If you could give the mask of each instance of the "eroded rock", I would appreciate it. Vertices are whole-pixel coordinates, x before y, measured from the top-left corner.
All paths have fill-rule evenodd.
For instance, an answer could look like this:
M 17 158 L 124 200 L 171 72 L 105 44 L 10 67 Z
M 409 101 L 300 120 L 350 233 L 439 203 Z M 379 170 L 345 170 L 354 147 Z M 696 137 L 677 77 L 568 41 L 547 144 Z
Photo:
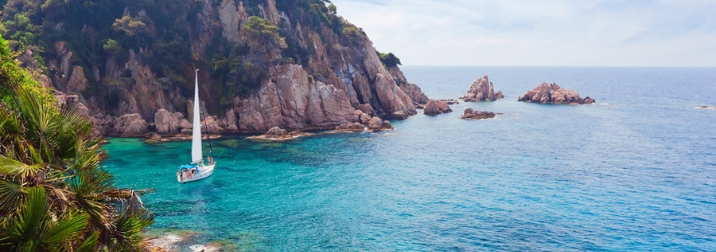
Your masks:
M 159 109 L 155 114 L 154 118 L 156 130 L 158 134 L 165 135 L 172 135 L 180 133 L 181 127 L 181 123 L 180 119 L 176 117 L 177 116 L 164 109 Z
M 488 76 L 486 75 L 474 81 L 471 85 L 466 95 L 460 98 L 467 102 L 488 101 L 494 101 L 503 97 L 501 90 L 496 93 L 494 91 L 493 83 L 489 81 Z
M 534 89 L 526 92 L 523 96 L 518 99 L 519 101 L 540 103 L 547 104 L 545 103 L 564 104 L 591 104 L 596 103 L 594 99 L 587 97 L 584 99 L 580 98 L 578 93 L 569 89 L 562 88 L 555 83 L 548 84 L 543 82 Z
M 495 113 L 486 111 L 480 111 L 474 110 L 470 108 L 466 108 L 462 116 L 459 118 L 464 119 L 475 119 L 473 120 L 488 119 L 493 118 L 495 117 Z
M 146 135 L 149 131 L 148 130 L 148 125 L 144 119 L 142 118 L 140 114 L 137 113 L 133 114 L 129 114 L 121 116 L 115 119 L 112 131 L 110 135 L 114 136 L 127 137 L 137 137 Z
M 439 114 L 452 112 L 452 110 L 449 106 L 445 101 L 428 100 L 427 104 L 426 104 L 423 112 L 427 115 L 435 115 Z

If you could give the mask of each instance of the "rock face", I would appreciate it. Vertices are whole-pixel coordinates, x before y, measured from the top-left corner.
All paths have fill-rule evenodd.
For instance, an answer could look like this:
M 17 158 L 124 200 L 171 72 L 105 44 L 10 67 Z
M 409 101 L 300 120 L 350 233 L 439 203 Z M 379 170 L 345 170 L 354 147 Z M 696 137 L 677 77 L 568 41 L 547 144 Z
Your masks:
M 520 101 L 541 103 L 545 104 L 549 103 L 560 104 L 591 104 L 595 103 L 595 100 L 589 97 L 585 97 L 584 99 L 580 98 L 578 93 L 572 90 L 562 88 L 555 83 L 548 84 L 543 82 L 534 89 L 526 92 L 523 96 L 518 99 Z
M 234 110 L 238 116 L 238 127 L 243 131 L 264 131 L 276 126 L 289 129 L 305 129 L 318 128 L 323 129 L 332 128 L 341 124 L 355 122 L 354 111 L 346 94 L 332 85 L 327 85 L 318 81 L 309 81 L 307 73 L 298 65 L 287 64 L 274 67 L 272 73 L 273 78 L 262 86 L 258 91 L 246 98 L 234 98 Z
M 496 113 L 484 111 L 477 111 L 470 108 L 467 108 L 464 112 L 464 114 L 459 118 L 464 119 L 472 119 L 476 120 L 494 118 Z
M 490 82 L 487 75 L 474 81 L 471 85 L 466 95 L 460 98 L 467 102 L 488 101 L 494 101 L 503 98 L 502 91 L 494 92 L 494 87 L 492 82 Z
M 439 100 L 428 100 L 427 104 L 425 106 L 423 113 L 427 115 L 435 115 L 439 114 L 452 112 L 452 110 L 447 103 L 447 102 Z
M 385 119 L 404 119 L 417 113 L 415 105 L 427 102 L 427 97 L 418 86 L 409 82 L 397 66 L 386 69 L 377 55 L 372 43 L 361 30 L 336 15 L 335 10 L 323 13 L 324 6 L 313 6 L 313 12 L 295 1 L 260 0 L 253 1 L 212 0 L 197 0 L 190 3 L 184 12 L 162 6 L 171 4 L 164 1 L 145 7 L 154 11 L 128 6 L 99 23 L 109 23 L 124 17 L 145 22 L 149 31 L 140 35 L 146 37 L 149 45 L 140 47 L 121 45 L 114 50 L 99 48 L 87 53 L 73 53 L 72 49 L 83 45 L 62 41 L 41 41 L 54 47 L 47 49 L 46 64 L 51 75 L 43 77 L 43 82 L 63 92 L 74 92 L 78 94 L 77 100 L 87 108 L 87 115 L 101 115 L 93 118 L 98 134 L 134 135 L 152 128 L 146 122 L 154 122 L 157 133 L 164 135 L 189 134 L 191 128 L 174 113 L 180 112 L 191 121 L 190 96 L 193 92 L 193 85 L 185 85 L 195 78 L 191 60 L 180 58 L 178 66 L 171 66 L 162 60 L 174 53 L 184 52 L 201 66 L 212 66 L 199 70 L 199 95 L 214 116 L 206 114 L 208 131 L 212 133 L 229 132 L 262 133 L 274 127 L 290 130 L 309 130 L 332 129 L 340 125 L 364 122 L 353 113 L 358 108 L 371 118 L 375 116 Z M 39 14 L 37 25 L 46 25 L 63 33 L 95 37 L 100 35 L 95 31 L 114 27 L 97 27 L 95 23 L 76 26 L 62 25 L 66 20 L 43 19 Z M 276 26 L 280 43 L 250 36 L 251 31 L 244 27 L 254 15 L 267 22 L 264 26 Z M 236 91 L 227 97 L 223 94 L 233 87 L 243 85 L 247 77 L 242 75 L 232 79 L 226 76 L 235 70 L 240 72 L 242 65 L 246 75 L 256 72 L 256 83 L 245 92 Z M 106 121 L 105 115 L 131 115 L 136 124 L 131 127 L 124 121 Z M 174 11 L 176 15 L 162 16 L 161 8 Z M 162 23 L 174 23 L 178 28 L 156 27 Z M 32 49 L 24 55 L 24 60 L 32 63 Z M 320 21 L 307 22 L 309 15 L 323 17 Z M 144 130 L 135 115 L 139 115 L 147 126 Z M 157 18 L 177 18 L 166 22 L 156 22 Z M 227 65 L 227 70 L 221 73 L 219 61 Z M 215 57 L 219 47 L 227 54 Z M 242 57 L 234 57 L 235 51 L 242 51 Z M 89 60 L 87 55 L 100 56 Z M 343 26 L 336 27 L 326 20 Z M 81 67 L 74 62 L 83 62 Z
M 428 98 L 416 84 L 409 83 L 401 70 L 397 66 L 393 66 L 388 69 L 389 73 L 393 76 L 394 80 L 401 90 L 408 95 L 415 104 L 424 104 L 428 102 Z

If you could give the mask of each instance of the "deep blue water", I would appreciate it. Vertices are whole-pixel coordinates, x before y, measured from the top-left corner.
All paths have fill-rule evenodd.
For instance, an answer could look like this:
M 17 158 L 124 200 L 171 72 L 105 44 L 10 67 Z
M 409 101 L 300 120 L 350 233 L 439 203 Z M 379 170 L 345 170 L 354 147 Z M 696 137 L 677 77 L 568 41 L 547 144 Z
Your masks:
M 115 175 L 119 186 L 157 189 L 143 196 L 146 206 L 157 215 L 150 231 L 187 230 L 197 232 L 196 244 L 216 240 L 249 251 L 401 251 L 560 250 L 716 251 L 716 110 L 696 108 L 701 105 L 716 105 L 716 68 L 416 67 L 403 67 L 408 80 L 420 85 L 431 98 L 455 98 L 465 93 L 472 81 L 485 74 L 508 97 L 498 102 L 453 104 L 455 112 L 431 117 L 420 114 L 403 121 L 392 121 L 397 130 L 380 133 L 319 135 L 281 143 L 252 142 L 239 135 L 213 142 L 218 166 L 213 176 L 200 182 L 179 185 L 173 176 L 177 165 L 188 159 L 190 142 L 149 145 L 135 139 L 113 139 L 105 146 L 111 157 L 102 164 Z M 543 81 L 552 82 L 596 99 L 599 105 L 542 105 L 516 102 L 516 98 Z M 458 118 L 465 107 L 504 113 L 491 120 L 469 121 Z

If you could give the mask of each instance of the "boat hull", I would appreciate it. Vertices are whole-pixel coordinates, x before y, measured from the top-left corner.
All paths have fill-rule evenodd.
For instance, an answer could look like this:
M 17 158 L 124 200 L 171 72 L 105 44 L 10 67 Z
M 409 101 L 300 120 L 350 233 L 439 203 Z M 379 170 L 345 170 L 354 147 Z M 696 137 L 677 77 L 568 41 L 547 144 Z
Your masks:
M 189 178 L 189 176 L 184 176 L 181 171 L 176 174 L 178 182 L 183 183 L 197 181 L 208 177 L 212 175 L 215 165 L 216 164 L 210 164 L 212 165 L 202 166 L 204 165 L 199 166 L 199 170 L 200 172 L 192 174 Z

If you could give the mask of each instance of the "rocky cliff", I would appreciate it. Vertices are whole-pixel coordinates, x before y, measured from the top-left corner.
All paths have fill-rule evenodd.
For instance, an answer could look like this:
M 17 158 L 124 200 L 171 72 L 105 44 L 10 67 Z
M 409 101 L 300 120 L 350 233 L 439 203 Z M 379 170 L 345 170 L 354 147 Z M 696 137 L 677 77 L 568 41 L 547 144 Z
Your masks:
M 209 128 L 219 132 L 250 132 L 263 133 L 274 127 L 290 130 L 311 130 L 332 129 L 342 124 L 358 122 L 354 110 L 370 111 L 372 116 L 391 119 L 404 119 L 417 113 L 414 104 L 425 103 L 427 98 L 417 85 L 409 83 L 397 66 L 387 68 L 380 60 L 372 44 L 363 31 L 337 15 L 336 7 L 321 0 L 276 1 L 212 0 L 160 0 L 139 4 L 129 1 L 115 1 L 101 10 L 57 2 L 29 13 L 19 11 L 34 7 L 20 0 L 9 0 L 2 20 L 16 20 L 18 15 L 32 15 L 41 31 L 33 43 L 43 46 L 42 57 L 33 57 L 31 49 L 24 61 L 29 67 L 34 62 L 37 68 L 44 72 L 44 83 L 64 93 L 77 95 L 76 100 L 87 108 L 95 123 L 97 134 L 135 136 L 152 130 L 165 135 L 179 134 L 185 129 L 184 118 L 192 118 L 187 109 L 193 94 L 194 67 L 199 68 L 199 92 L 208 116 L 202 119 L 212 122 Z M 22 27 L 9 26 L 6 34 L 23 32 Z M 73 34 L 82 38 L 76 39 L 61 34 Z M 84 12 L 84 17 L 71 16 Z

